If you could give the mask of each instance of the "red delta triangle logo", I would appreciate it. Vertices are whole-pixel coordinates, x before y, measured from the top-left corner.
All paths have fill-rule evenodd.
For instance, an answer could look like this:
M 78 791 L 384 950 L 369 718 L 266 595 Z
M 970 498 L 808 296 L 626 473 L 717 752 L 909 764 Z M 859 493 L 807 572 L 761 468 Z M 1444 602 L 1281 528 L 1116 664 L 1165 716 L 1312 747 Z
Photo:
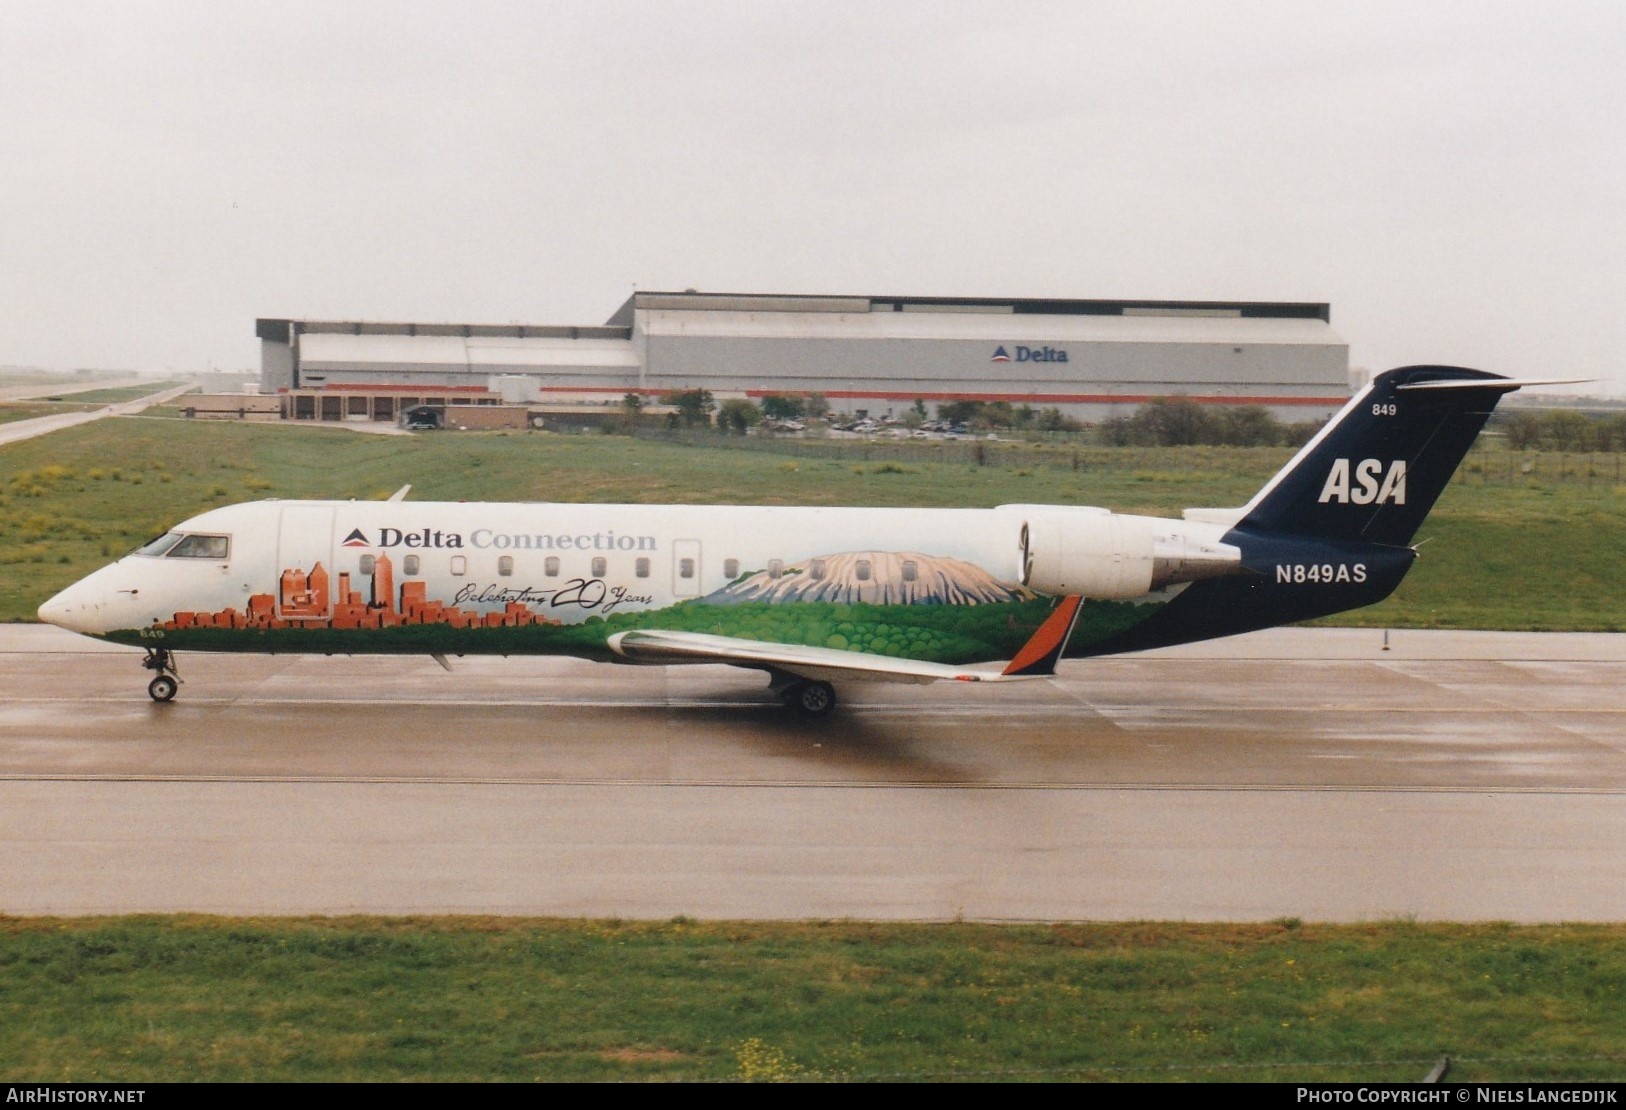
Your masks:
M 1010 355 L 1001 344 L 995 351 L 991 361 L 997 363 L 1007 363 L 1011 361 Z
M 367 547 L 371 546 L 361 529 L 357 528 L 351 531 L 344 541 L 342 541 L 342 546 L 349 548 Z

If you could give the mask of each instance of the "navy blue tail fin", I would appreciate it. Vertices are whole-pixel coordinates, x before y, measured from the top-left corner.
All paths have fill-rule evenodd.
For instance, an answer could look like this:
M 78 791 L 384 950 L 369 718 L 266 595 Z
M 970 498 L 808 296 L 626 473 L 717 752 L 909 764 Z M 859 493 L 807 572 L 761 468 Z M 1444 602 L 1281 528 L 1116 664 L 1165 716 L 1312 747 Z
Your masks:
M 1408 545 L 1502 395 L 1524 384 L 1481 371 L 1447 366 L 1410 366 L 1379 374 L 1243 508 L 1237 527 L 1257 531 L 1402 546 Z

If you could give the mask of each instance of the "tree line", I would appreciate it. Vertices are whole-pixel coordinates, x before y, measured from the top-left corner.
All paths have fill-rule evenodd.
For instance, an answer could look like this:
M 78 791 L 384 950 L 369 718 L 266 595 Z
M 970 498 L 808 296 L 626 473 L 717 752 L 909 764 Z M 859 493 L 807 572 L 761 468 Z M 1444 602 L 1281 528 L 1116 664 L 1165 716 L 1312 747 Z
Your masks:
M 1590 414 L 1573 410 L 1547 410 L 1543 411 L 1501 411 L 1494 416 L 1491 429 L 1503 436 L 1508 447 L 1515 450 L 1546 450 L 1562 452 L 1626 452 L 1626 413 Z
M 975 433 L 1000 432 L 1074 433 L 1107 445 L 1132 446 L 1234 445 L 1239 446 L 1300 445 L 1320 427 L 1316 422 L 1287 424 L 1261 406 L 1205 406 L 1185 397 L 1153 398 L 1130 416 L 1112 418 L 1092 427 L 1068 416 L 1058 408 L 969 400 L 937 404 L 936 421 Z M 661 394 L 659 402 L 669 408 L 667 424 L 681 428 L 714 427 L 722 433 L 743 434 L 763 421 L 822 420 L 832 416 L 824 395 L 767 395 L 758 403 L 738 397 L 718 403 L 710 391 L 698 389 Z M 931 419 L 924 401 L 917 399 L 899 420 L 905 427 L 918 427 Z M 637 394 L 628 394 L 622 404 L 636 418 L 645 404 Z
M 1087 426 L 1054 407 L 1037 408 L 1000 401 L 955 401 L 936 404 L 936 421 L 976 433 L 1005 432 L 1075 433 L 1083 440 L 1110 446 L 1168 447 L 1201 445 L 1224 446 L 1300 446 L 1320 429 L 1322 421 L 1285 422 L 1261 405 L 1206 405 L 1184 396 L 1152 398 L 1130 415 L 1114 417 Z M 1503 438 L 1509 449 L 1569 452 L 1626 452 L 1626 413 L 1590 414 L 1571 410 L 1517 411 L 1496 413 L 1489 430 Z M 740 397 L 717 402 L 710 391 L 699 389 L 662 394 L 659 402 L 671 409 L 666 421 L 675 428 L 713 427 L 725 434 L 743 434 L 764 421 L 823 420 L 834 415 L 824 394 L 764 396 L 758 403 Z M 918 427 L 930 419 L 925 401 L 919 399 L 899 418 L 904 427 Z M 629 393 L 622 404 L 635 418 L 645 405 L 640 395 Z
M 667 393 L 660 396 L 659 402 L 673 410 L 668 415 L 668 424 L 673 427 L 711 427 L 714 421 L 717 429 L 725 433 L 743 434 L 764 420 L 794 420 L 806 417 L 824 418 L 829 405 L 822 394 L 815 393 L 801 396 L 770 395 L 763 398 L 760 405 L 744 398 L 726 399 L 719 405 L 709 390 L 697 389 Z M 638 394 L 629 393 L 623 400 L 623 407 L 635 416 L 641 412 L 644 402 Z

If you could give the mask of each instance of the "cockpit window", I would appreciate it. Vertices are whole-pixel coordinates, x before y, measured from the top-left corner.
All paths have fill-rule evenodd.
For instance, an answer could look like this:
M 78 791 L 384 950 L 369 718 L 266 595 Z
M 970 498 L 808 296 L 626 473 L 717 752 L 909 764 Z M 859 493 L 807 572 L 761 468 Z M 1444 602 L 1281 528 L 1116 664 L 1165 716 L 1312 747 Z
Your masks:
M 225 560 L 229 553 L 229 536 L 219 535 L 190 534 L 182 537 L 180 541 L 166 552 L 167 558 L 195 558 Z
M 161 556 L 178 542 L 182 538 L 179 533 L 168 532 L 147 542 L 135 550 L 134 554 L 154 557 Z

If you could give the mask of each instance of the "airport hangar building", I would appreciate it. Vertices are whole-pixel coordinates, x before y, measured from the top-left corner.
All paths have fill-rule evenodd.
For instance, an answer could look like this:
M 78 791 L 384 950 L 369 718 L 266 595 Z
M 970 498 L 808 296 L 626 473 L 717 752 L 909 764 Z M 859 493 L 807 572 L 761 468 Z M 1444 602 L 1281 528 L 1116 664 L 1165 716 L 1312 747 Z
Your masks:
M 821 393 L 834 411 L 876 417 L 906 412 L 918 399 L 930 406 L 965 399 L 1050 408 L 1089 422 L 1127 413 L 1154 397 L 1181 396 L 1214 405 L 1263 405 L 1288 421 L 1325 419 L 1345 403 L 1351 391 L 1347 343 L 1332 331 L 1328 304 L 687 293 L 637 292 L 601 326 L 486 325 L 259 319 L 262 392 L 280 395 L 284 419 L 394 420 L 425 405 L 619 406 L 628 393 L 653 401 L 668 393 L 704 388 L 718 400 Z

